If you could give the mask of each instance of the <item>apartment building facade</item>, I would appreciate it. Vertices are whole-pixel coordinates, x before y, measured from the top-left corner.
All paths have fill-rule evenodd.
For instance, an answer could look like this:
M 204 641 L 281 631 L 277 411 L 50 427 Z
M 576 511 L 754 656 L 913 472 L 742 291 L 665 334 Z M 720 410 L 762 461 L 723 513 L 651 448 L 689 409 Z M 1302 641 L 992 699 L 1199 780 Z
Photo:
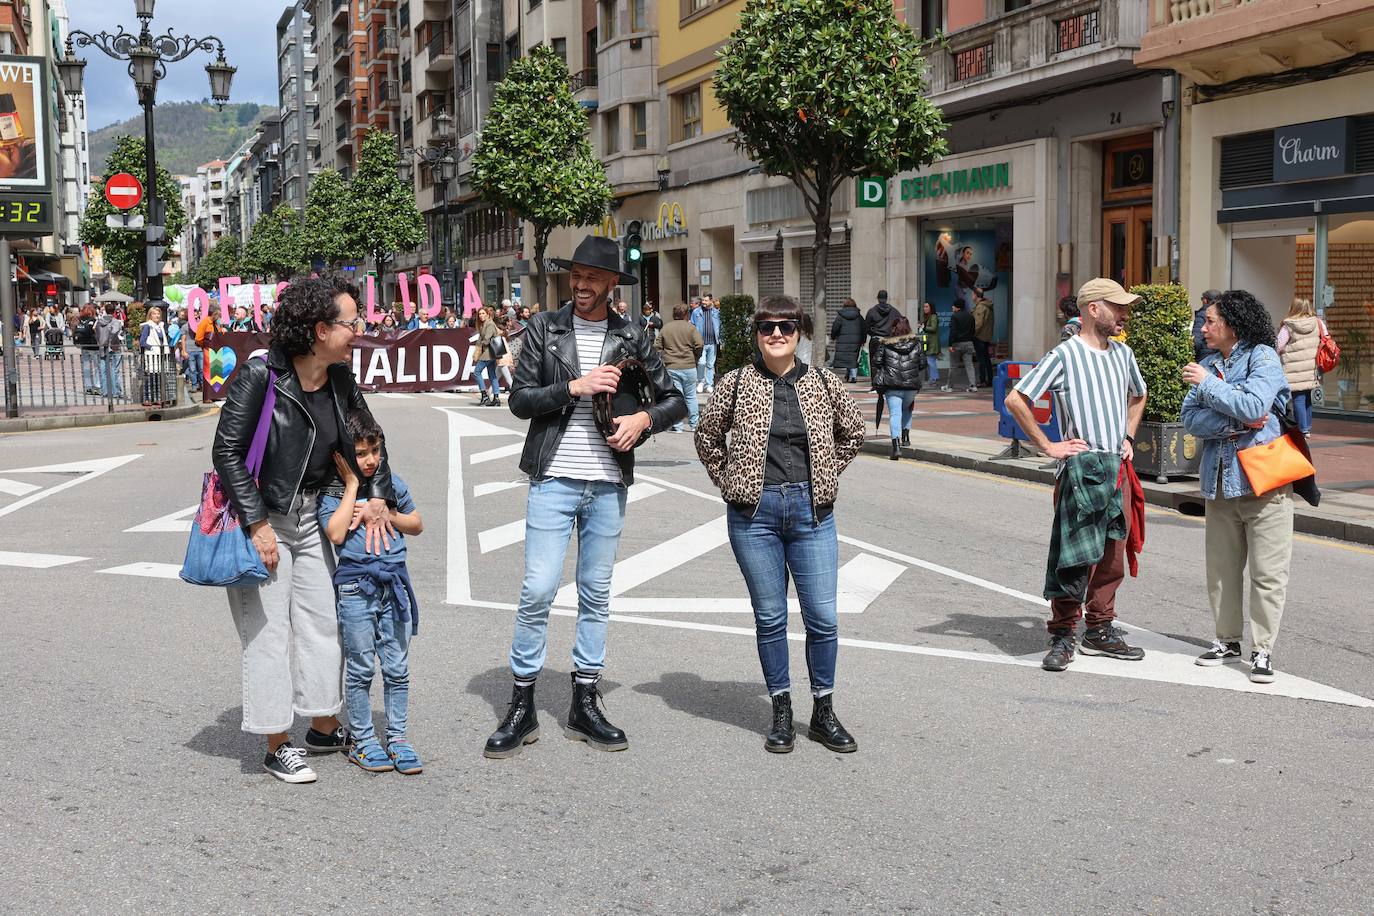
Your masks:
M 313 21 L 310 15 L 309 0 L 298 0 L 283 11 L 276 25 L 279 113 L 281 129 L 281 197 L 283 202 L 299 210 L 304 209 L 310 178 L 319 169 L 311 152 L 321 139 L 316 126 L 319 97 L 316 76 L 317 62 Z
M 1342 351 L 1341 364 L 1314 393 L 1314 406 L 1326 413 L 1367 416 L 1374 412 L 1374 73 L 1367 65 L 1374 48 L 1374 7 L 1360 0 L 1207 0 L 1199 3 L 1154 5 L 1136 64 L 1176 72 L 1181 80 L 1181 229 L 1183 282 L 1193 291 L 1209 287 L 1249 289 L 1279 321 L 1296 297 L 1316 304 Z

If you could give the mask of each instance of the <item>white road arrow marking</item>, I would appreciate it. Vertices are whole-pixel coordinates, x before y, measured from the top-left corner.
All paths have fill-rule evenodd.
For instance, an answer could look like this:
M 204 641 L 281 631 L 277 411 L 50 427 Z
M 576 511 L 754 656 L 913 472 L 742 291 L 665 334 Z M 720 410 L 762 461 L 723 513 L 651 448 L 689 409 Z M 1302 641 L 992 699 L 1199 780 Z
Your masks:
M 129 564 L 100 570 L 98 572 L 105 574 L 178 580 L 181 564 L 174 564 L 143 562 Z
M 0 474 L 75 474 L 80 475 L 71 480 L 31 493 L 11 504 L 0 509 L 0 516 L 6 515 L 60 492 L 95 478 L 141 457 L 141 453 L 121 456 L 60 464 L 3 470 Z
M 522 518 L 517 520 L 479 533 L 480 552 L 484 554 L 523 541 L 525 537 L 526 519 Z M 627 495 L 627 504 L 636 502 L 662 492 L 661 488 L 646 483 L 637 483 L 632 485 Z
M 78 562 L 88 559 L 84 557 L 31 553 L 0 551 L 0 566 L 5 566 L 38 569 L 47 569 Z
M 125 530 L 125 533 L 158 533 L 162 532 L 189 533 L 194 522 L 193 516 L 199 507 L 198 503 L 189 507 Z
M 613 598 L 728 543 L 728 536 L 725 515 L 658 544 L 615 564 L 610 594 Z M 553 602 L 556 606 L 577 607 L 576 583 L 572 582 L 560 588 Z
M 42 488 L 39 486 L 18 481 L 4 479 L 0 479 L 0 493 L 4 493 L 14 496 L 23 497 Z
M 514 481 L 497 482 L 482 484 L 474 486 L 473 491 L 473 497 L 479 497 L 506 490 L 528 485 L 528 478 L 522 478 Z
M 447 498 L 446 591 L 446 604 L 466 604 L 472 600 L 472 593 L 468 554 L 468 531 L 466 521 L 466 498 L 462 441 L 463 437 L 480 437 L 522 435 L 519 431 L 507 429 L 444 407 L 433 407 L 447 415 L 449 452 L 449 481 Z
M 468 459 L 471 466 L 521 454 L 525 445 L 522 442 L 474 454 Z

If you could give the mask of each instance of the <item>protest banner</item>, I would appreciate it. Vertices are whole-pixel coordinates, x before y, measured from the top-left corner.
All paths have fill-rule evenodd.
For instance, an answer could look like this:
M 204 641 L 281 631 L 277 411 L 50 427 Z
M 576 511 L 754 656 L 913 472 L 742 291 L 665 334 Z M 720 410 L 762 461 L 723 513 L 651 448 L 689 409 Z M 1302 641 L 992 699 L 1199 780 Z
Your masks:
M 472 362 L 477 350 L 471 343 L 472 329 L 424 329 L 356 338 L 352 358 L 352 370 L 360 388 L 366 391 L 387 392 L 449 391 L 472 384 Z M 221 399 L 238 366 L 248 359 L 266 354 L 271 335 L 261 333 L 216 331 L 207 338 L 203 355 L 204 397 L 207 402 Z

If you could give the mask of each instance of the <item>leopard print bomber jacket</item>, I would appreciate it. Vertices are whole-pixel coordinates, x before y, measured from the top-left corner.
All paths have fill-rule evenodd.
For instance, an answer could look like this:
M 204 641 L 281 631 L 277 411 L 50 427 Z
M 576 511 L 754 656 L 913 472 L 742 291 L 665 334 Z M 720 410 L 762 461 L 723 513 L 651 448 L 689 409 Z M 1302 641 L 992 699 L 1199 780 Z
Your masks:
M 773 405 L 773 381 L 749 364 L 718 379 L 709 403 L 701 414 L 694 442 L 701 461 L 728 504 L 756 506 L 762 497 Z M 864 439 L 864 424 L 860 410 L 837 376 L 825 369 L 808 366 L 797 381 L 796 388 L 807 432 L 813 502 L 816 507 L 833 505 L 838 495 L 839 476 L 859 452 Z

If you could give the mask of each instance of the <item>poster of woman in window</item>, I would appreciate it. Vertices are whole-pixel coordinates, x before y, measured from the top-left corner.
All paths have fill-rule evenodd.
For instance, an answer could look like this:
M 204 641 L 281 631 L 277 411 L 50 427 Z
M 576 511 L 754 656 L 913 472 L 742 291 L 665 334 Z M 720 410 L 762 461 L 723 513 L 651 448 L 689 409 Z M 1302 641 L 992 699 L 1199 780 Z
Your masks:
M 995 229 L 940 229 L 925 231 L 924 300 L 932 304 L 946 326 L 955 300 L 961 300 L 971 313 L 980 300 L 991 301 L 995 316 L 993 340 L 1004 342 L 1009 339 L 1010 319 L 1009 304 L 1011 256 L 1011 225 L 998 223 Z

